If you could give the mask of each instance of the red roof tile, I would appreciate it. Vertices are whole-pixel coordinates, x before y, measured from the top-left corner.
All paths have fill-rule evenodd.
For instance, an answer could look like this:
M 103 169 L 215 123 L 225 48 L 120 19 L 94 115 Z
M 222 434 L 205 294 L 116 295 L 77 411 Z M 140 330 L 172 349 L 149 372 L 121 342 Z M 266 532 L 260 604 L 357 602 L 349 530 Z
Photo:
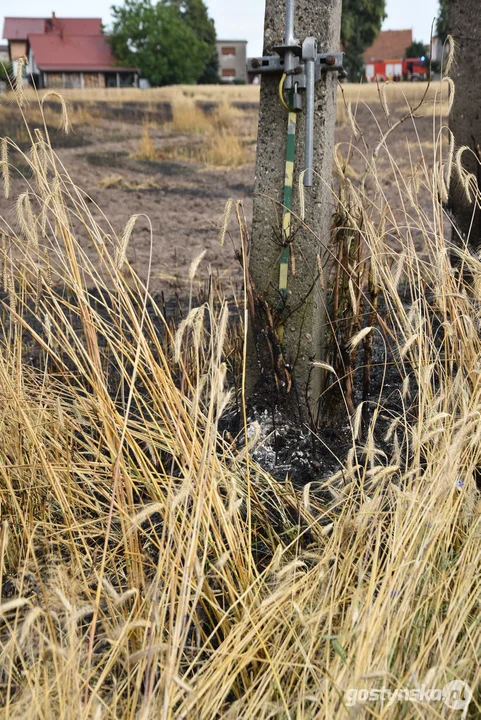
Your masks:
M 100 18 L 57 18 L 53 16 L 49 18 L 25 18 L 5 17 L 3 36 L 9 40 L 26 40 L 29 34 L 39 34 L 48 33 L 67 34 L 80 36 L 87 35 L 100 35 L 102 32 L 102 22 Z
M 34 59 L 40 70 L 45 71 L 90 71 L 125 70 L 134 68 L 121 68 L 115 65 L 116 60 L 112 54 L 107 37 L 102 35 L 92 35 L 88 36 L 75 35 L 41 34 L 30 34 L 29 40 Z
M 14 18 L 6 17 L 4 22 L 3 37 L 9 40 L 26 40 L 29 33 L 44 33 L 45 19 L 39 18 Z
M 407 30 L 389 30 L 381 31 L 372 46 L 363 53 L 363 57 L 366 62 L 372 62 L 378 60 L 400 59 L 405 57 L 406 49 L 412 44 L 413 40 L 412 29 Z

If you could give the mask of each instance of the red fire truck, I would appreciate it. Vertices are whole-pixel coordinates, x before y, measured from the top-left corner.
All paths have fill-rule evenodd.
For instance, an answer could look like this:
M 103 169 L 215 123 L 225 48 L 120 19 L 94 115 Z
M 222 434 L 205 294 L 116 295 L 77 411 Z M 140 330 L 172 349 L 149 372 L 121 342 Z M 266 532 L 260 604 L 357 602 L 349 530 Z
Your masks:
M 368 82 L 385 81 L 389 80 L 398 81 L 418 81 L 427 80 L 428 74 L 428 67 L 425 56 L 420 58 L 411 58 L 377 61 L 366 63 L 365 75 Z

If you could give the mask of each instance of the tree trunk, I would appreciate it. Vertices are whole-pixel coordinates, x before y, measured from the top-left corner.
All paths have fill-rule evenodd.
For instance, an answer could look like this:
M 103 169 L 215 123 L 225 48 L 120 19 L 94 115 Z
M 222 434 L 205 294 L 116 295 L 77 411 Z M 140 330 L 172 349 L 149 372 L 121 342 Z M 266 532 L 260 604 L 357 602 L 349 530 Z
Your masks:
M 450 0 L 449 5 L 448 26 L 456 46 L 456 54 L 451 76 L 455 84 L 455 95 L 450 124 L 457 147 L 468 146 L 472 152 L 465 151 L 462 156 L 462 165 L 467 172 L 472 174 L 473 184 L 477 184 L 478 192 L 481 186 L 480 162 L 481 158 L 481 106 L 479 86 L 479 79 L 481 75 L 481 9 L 479 0 Z M 477 249 L 481 244 L 481 212 L 473 201 L 474 195 L 469 199 L 463 184 L 455 171 L 451 184 L 449 205 L 455 220 L 455 227 L 453 231 L 453 243 L 458 246 L 465 242 L 469 247 Z
M 313 187 L 304 189 L 305 226 L 300 220 L 299 174 L 304 170 L 304 112 L 298 114 L 294 172 L 291 234 L 291 259 L 288 272 L 287 292 L 283 297 L 279 291 L 279 269 L 283 248 L 283 193 L 288 122 L 288 113 L 279 101 L 278 92 L 280 75 L 262 75 L 252 239 L 249 262 L 251 318 L 248 348 L 247 391 L 251 394 L 256 390 L 267 399 L 273 399 L 287 413 L 298 412 L 304 423 L 315 419 L 321 390 L 322 369 L 311 363 L 323 360 L 326 331 L 326 306 L 323 273 L 318 270 L 325 267 L 332 215 L 331 178 L 336 109 L 337 72 L 329 72 L 315 85 L 314 170 Z M 318 38 L 318 53 L 338 52 L 340 41 L 341 0 L 296 0 L 294 35 L 301 43 L 308 35 Z M 284 44 L 285 0 L 266 0 L 264 55 L 274 55 L 273 46 Z

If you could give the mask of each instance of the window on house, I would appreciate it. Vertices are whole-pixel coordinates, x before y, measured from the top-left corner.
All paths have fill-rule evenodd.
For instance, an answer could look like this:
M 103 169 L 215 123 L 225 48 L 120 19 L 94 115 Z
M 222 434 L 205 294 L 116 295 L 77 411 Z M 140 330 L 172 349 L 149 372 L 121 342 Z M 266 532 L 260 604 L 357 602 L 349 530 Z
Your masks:
M 225 77 L 234 77 L 236 76 L 236 72 L 235 69 L 222 69 L 222 76 Z
M 222 47 L 221 52 L 222 55 L 231 55 L 235 56 L 236 55 L 236 51 L 235 47 Z

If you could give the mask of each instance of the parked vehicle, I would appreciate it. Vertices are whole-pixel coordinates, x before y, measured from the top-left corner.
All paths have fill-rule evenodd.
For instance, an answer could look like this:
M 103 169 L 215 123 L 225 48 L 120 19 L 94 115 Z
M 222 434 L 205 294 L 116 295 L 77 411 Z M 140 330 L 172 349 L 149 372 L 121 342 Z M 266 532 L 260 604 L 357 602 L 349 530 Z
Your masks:
M 428 64 L 425 57 L 419 58 L 409 58 L 388 60 L 371 62 L 366 64 L 365 75 L 368 82 L 383 81 L 420 81 L 428 79 Z

